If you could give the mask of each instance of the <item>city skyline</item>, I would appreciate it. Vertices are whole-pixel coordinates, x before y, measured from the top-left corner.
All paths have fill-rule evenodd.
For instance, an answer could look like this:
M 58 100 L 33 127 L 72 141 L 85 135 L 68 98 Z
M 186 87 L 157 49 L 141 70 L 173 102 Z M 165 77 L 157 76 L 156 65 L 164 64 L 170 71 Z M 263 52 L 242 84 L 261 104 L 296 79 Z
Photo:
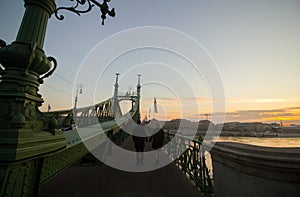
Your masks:
M 300 111 L 300 107 L 294 107 L 280 108 L 279 104 L 279 108 L 261 109 L 262 108 L 243 109 L 235 111 L 227 111 L 225 114 L 225 122 L 253 122 L 274 123 L 283 124 L 283 126 L 288 126 L 292 124 L 300 124 L 299 120 L 300 116 L 298 115 Z M 145 103 L 148 104 L 151 112 L 151 118 L 157 118 L 163 120 L 170 120 L 179 118 L 186 119 L 193 121 L 198 121 L 208 119 L 209 121 L 211 115 L 208 111 L 203 111 L 203 113 L 196 114 L 192 114 L 192 116 L 178 116 L 178 112 L 168 114 L 167 118 L 163 118 L 166 116 L 164 112 L 162 114 L 155 114 L 153 111 L 153 99 L 149 98 Z M 165 98 L 161 99 L 162 98 L 156 98 L 159 107 L 161 102 L 163 106 L 172 105 L 172 99 Z M 147 113 L 147 109 L 144 109 L 142 118 L 145 118 L 145 114 L 149 118 L 149 110 Z M 253 100 L 253 104 L 257 103 L 264 102 L 260 100 Z M 223 113 L 216 113 L 215 116 L 224 115 Z M 186 100 L 190 100 L 192 98 L 186 98 Z M 203 101 L 203 98 L 199 98 L 199 100 Z M 159 112 L 161 113 L 160 110 L 162 108 L 159 108 Z M 236 102 L 235 100 L 230 102 Z
M 110 5 L 116 9 L 117 16 L 113 18 L 108 18 L 102 27 L 98 10 L 79 17 L 74 13 L 63 12 L 65 19 L 61 22 L 53 16 L 49 19 L 44 48 L 46 55 L 54 56 L 58 61 L 59 65 L 58 70 L 39 88 L 45 102 L 40 110 L 45 111 L 50 103 L 52 110 L 72 108 L 74 100 L 74 93 L 78 84 L 78 72 L 88 63 L 95 65 L 94 70 L 102 69 L 98 56 L 110 56 L 104 50 L 93 56 L 98 45 L 118 34 L 129 29 L 148 26 L 167 28 L 186 34 L 201 44 L 203 50 L 196 54 L 187 48 L 187 54 L 197 56 L 203 52 L 203 58 L 212 58 L 219 73 L 224 86 L 225 98 L 212 98 L 210 90 L 208 76 L 200 77 L 195 75 L 187 62 L 180 56 L 157 48 L 153 49 L 148 48 L 129 52 L 117 58 L 107 70 L 103 71 L 103 78 L 95 81 L 100 84 L 94 88 L 88 83 L 83 83 L 83 94 L 79 96 L 78 106 L 89 105 L 103 100 L 112 96 L 115 79 L 114 72 L 120 72 L 120 91 L 125 92 L 129 90 L 133 91 L 137 84 L 137 74 L 142 74 L 142 118 L 149 112 L 149 108 L 153 107 L 153 98 L 156 97 L 159 111 L 155 116 L 162 119 L 186 118 L 194 121 L 207 118 L 203 114 L 223 115 L 226 111 L 225 122 L 234 121 L 247 122 L 251 121 L 270 122 L 279 122 L 300 124 L 300 93 L 297 89 L 298 79 L 300 72 L 300 42 L 299 1 L 284 1 L 275 0 L 243 2 L 231 0 L 226 2 L 218 1 L 211 2 L 201 1 L 183 4 L 182 1 L 173 1 L 169 0 L 155 4 L 145 1 L 134 0 L 123 2 L 111 0 Z M 24 11 L 23 1 L 11 0 L 0 3 L 1 16 L 0 23 L 2 31 L 0 37 L 8 43 L 14 42 Z M 226 108 L 224 112 L 218 111 L 212 112 L 212 103 L 213 99 L 225 104 Z M 205 69 L 204 62 L 195 65 L 200 70 Z M 131 40 L 127 38 L 122 40 L 129 45 Z M 186 44 L 177 43 L 185 50 Z M 181 76 L 183 82 L 178 83 Z M 160 84 L 159 87 L 152 84 Z

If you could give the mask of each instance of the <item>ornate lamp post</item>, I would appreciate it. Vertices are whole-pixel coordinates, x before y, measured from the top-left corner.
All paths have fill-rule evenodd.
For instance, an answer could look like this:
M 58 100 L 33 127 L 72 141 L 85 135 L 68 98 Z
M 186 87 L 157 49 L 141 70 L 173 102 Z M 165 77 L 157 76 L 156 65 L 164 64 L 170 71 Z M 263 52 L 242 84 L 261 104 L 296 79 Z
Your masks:
M 25 4 L 25 13 L 15 41 L 8 45 L 4 41 L 0 40 L 0 122 L 0 196 L 33 196 L 37 195 L 39 185 L 41 168 L 43 164 L 43 155 L 50 152 L 58 151 L 66 146 L 65 138 L 57 128 L 57 121 L 55 118 L 49 119 L 40 112 L 38 108 L 43 102 L 42 96 L 38 93 L 39 85 L 43 83 L 43 80 L 51 75 L 57 67 L 57 61 L 52 57 L 46 56 L 43 48 L 48 19 L 54 12 L 56 17 L 62 20 L 63 16 L 57 14 L 62 10 L 68 10 L 78 14 L 85 13 L 95 7 L 99 7 L 101 12 L 102 25 L 107 15 L 115 16 L 114 9 L 110 10 L 107 4 L 110 0 L 104 0 L 102 5 L 95 0 L 69 0 L 75 2 L 75 6 L 56 8 L 55 0 L 24 0 Z M 78 6 L 88 5 L 86 10 L 78 10 Z
M 116 111 L 117 113 L 118 99 L 118 89 L 119 87 L 118 80 L 120 73 L 115 73 L 116 75 L 116 80 L 114 86 L 114 90 L 113 105 L 113 115 L 115 119 L 117 115 Z
M 77 106 L 78 98 L 78 94 L 82 94 L 82 84 L 78 84 L 76 91 L 74 106 L 73 110 L 74 120 L 74 121 L 76 125 L 77 117 Z
M 75 99 L 74 106 L 74 110 L 78 109 L 77 108 L 78 96 L 78 94 L 82 94 L 82 84 L 79 84 L 77 87 Z
M 140 98 L 141 94 L 140 96 L 141 89 L 141 85 L 140 82 L 141 74 L 136 75 L 138 76 L 137 92 L 137 98 L 138 96 L 137 102 L 139 103 L 138 106 L 138 110 L 137 108 L 138 114 L 138 118 L 140 119 L 141 118 L 140 115 Z

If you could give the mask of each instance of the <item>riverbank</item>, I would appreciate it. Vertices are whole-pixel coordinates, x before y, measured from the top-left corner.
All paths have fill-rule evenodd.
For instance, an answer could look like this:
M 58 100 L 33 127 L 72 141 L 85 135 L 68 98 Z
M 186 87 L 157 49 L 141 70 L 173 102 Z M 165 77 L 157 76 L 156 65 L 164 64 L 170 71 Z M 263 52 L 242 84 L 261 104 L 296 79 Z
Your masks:
M 251 137 L 220 137 L 216 140 L 219 142 L 232 142 L 244 144 L 260 146 L 269 147 L 292 148 L 290 147 L 300 148 L 300 138 L 287 138 L 289 137 L 284 138 L 264 137 L 265 138 Z
M 289 137 L 300 137 L 300 133 L 287 133 L 263 132 L 265 133 L 258 132 L 260 133 L 252 132 L 237 132 L 223 131 L 220 136 L 225 137 L 269 137 L 267 138 L 278 137 L 282 138 Z
M 211 131 L 210 136 L 230 137 L 248 137 L 267 138 L 300 138 L 300 132 L 284 132 L 286 133 L 278 132 L 249 132 L 229 131 L 222 131 L 221 134 L 218 132 L 212 132 Z M 202 136 L 202 137 L 206 136 L 207 131 L 197 131 L 197 133 L 184 131 L 176 131 L 171 130 L 167 131 L 182 136 Z

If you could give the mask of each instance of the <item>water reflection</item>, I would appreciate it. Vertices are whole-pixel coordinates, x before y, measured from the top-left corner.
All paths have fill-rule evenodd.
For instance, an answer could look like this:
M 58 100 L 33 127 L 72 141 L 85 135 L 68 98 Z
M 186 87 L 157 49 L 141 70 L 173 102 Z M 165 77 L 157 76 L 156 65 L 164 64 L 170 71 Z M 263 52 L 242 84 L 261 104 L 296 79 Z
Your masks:
M 300 147 L 300 138 L 266 138 L 248 137 L 219 137 L 217 141 L 220 142 L 234 142 L 238 143 L 254 145 L 258 146 L 273 147 L 283 147 L 281 148 L 288 147 Z
M 300 138 L 267 138 L 249 137 L 219 137 L 216 142 L 232 142 L 246 144 L 254 145 L 259 146 L 270 147 L 293 148 L 291 147 L 300 148 Z M 210 176 L 213 177 L 212 161 L 211 156 L 209 152 L 205 152 L 206 164 L 210 172 Z

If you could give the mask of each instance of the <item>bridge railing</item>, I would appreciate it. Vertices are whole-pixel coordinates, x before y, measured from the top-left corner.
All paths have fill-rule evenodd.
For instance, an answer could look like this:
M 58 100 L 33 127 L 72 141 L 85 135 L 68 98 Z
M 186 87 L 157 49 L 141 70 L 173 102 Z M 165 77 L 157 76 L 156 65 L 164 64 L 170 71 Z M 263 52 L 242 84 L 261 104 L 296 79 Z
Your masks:
M 118 112 L 114 114 L 118 117 L 114 117 L 112 110 L 113 101 L 113 97 L 108 99 L 100 103 L 90 106 L 75 109 L 61 110 L 50 112 L 46 112 L 42 113 L 48 118 L 47 122 L 49 119 L 54 118 L 58 121 L 58 128 L 62 129 L 63 130 L 72 130 L 72 124 L 75 128 L 75 123 L 76 121 L 76 126 L 81 127 L 92 125 L 103 122 L 112 120 L 115 118 L 122 116 L 121 109 L 119 104 L 117 108 Z M 137 98 L 137 96 L 127 95 L 129 96 L 118 96 L 118 101 L 126 100 L 130 100 L 134 103 L 136 102 Z
M 43 158 L 43 164 L 41 168 L 41 173 L 40 184 L 43 185 L 65 169 L 73 164 L 82 158 L 95 148 L 101 146 L 101 154 L 103 158 L 110 154 L 111 143 L 107 140 L 108 138 L 115 143 L 120 144 L 126 137 L 126 132 L 122 131 L 122 128 L 130 122 L 131 118 L 136 120 L 139 115 L 138 104 L 132 106 L 132 110 L 120 117 L 114 119 L 111 114 L 111 99 L 109 99 L 96 105 L 78 109 L 76 110 L 80 115 L 76 122 L 80 125 L 63 132 L 65 138 L 66 144 L 65 148 L 57 152 L 46 154 Z M 59 123 L 61 126 L 72 123 L 73 114 L 72 110 L 63 110 L 61 111 L 47 112 L 46 114 L 48 118 L 52 118 L 63 117 Z M 93 119 L 91 120 L 86 121 L 86 119 Z
M 210 195 L 214 192 L 213 188 L 213 184 L 212 177 L 210 177 L 210 172 L 207 166 L 206 162 L 205 153 L 205 149 L 202 144 L 201 140 L 190 139 L 186 137 L 177 135 L 173 133 L 165 132 L 165 143 L 172 143 L 164 148 L 167 153 L 174 161 L 177 166 L 181 169 L 183 173 L 189 177 L 191 181 L 193 181 L 196 187 L 203 193 L 207 196 L 212 196 Z
M 62 110 L 50 112 L 44 112 L 44 116 L 45 114 L 49 119 L 54 118 L 56 118 L 58 122 L 58 128 L 60 128 L 63 130 L 71 130 L 73 124 L 74 126 L 76 121 L 76 125 L 82 127 L 99 123 L 100 122 L 108 121 L 113 119 L 112 109 L 111 111 L 112 99 L 110 98 L 106 100 L 102 102 L 91 106 L 74 109 Z
M 122 125 L 126 124 L 126 119 L 130 118 L 136 119 L 136 114 L 138 109 L 136 101 L 138 96 L 131 96 L 130 98 L 134 104 L 131 110 L 126 114 L 122 115 L 120 107 L 116 108 L 120 111 L 116 114 L 121 114 L 118 116 L 113 118 L 112 110 L 112 106 L 113 98 L 110 98 L 100 103 L 90 106 L 79 108 L 77 109 L 61 110 L 50 112 L 44 112 L 44 115 L 50 119 L 55 118 L 58 122 L 57 128 L 63 131 L 66 138 L 67 147 L 73 146 L 81 142 L 86 139 L 94 136 L 99 134 L 99 126 L 104 133 L 108 130 L 113 130 L 118 127 Z M 118 140 L 118 138 L 113 135 L 112 138 Z M 76 132 L 73 131 L 76 130 Z

